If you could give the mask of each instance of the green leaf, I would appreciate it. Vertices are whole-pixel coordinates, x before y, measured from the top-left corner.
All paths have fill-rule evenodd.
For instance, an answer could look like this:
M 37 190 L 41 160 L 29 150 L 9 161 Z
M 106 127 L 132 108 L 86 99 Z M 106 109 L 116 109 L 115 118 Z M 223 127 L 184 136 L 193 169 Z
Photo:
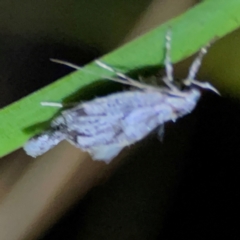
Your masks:
M 171 26 L 172 32 L 172 58 L 174 63 L 191 55 L 195 52 L 202 46 L 206 44 L 211 40 L 217 37 L 221 37 L 238 28 L 240 24 L 240 0 L 209 0 L 203 2 L 180 16 L 164 24 L 141 37 L 118 49 L 103 57 L 102 61 L 110 64 L 111 66 L 121 68 L 126 72 L 148 66 L 150 67 L 159 66 L 163 63 L 165 36 L 167 28 Z M 109 73 L 92 63 L 84 67 L 84 70 L 77 71 L 55 82 L 4 108 L 0 112 L 0 156 L 3 156 L 19 148 L 31 137 L 37 133 L 43 131 L 46 127 L 47 123 L 60 109 L 40 106 L 40 102 L 45 101 L 60 102 L 64 101 L 72 95 L 76 94 L 81 88 L 81 94 L 86 90 L 85 86 L 94 83 L 94 91 L 98 88 L 102 86 L 102 82 L 97 81 L 104 75 L 109 75 Z M 94 73 L 90 75 L 87 71 Z M 81 96 L 78 100 L 82 99 Z

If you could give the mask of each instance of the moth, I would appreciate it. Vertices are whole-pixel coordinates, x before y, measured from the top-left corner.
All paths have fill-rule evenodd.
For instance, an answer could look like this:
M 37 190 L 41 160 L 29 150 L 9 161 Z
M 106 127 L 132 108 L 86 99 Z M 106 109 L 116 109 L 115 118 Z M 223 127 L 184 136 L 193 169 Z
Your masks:
M 114 73 L 117 77 L 108 79 L 119 82 L 130 86 L 134 88 L 128 91 L 115 93 L 76 105 L 75 107 L 62 111 L 61 115 L 54 119 L 49 130 L 31 139 L 25 144 L 24 149 L 28 155 L 35 157 L 43 154 L 55 146 L 63 140 L 66 140 L 78 148 L 89 153 L 93 160 L 100 160 L 108 163 L 116 156 L 120 153 L 122 149 L 141 140 L 155 129 L 162 126 L 169 121 L 175 121 L 179 118 L 191 112 L 195 107 L 201 95 L 200 88 L 207 89 L 219 93 L 211 84 L 204 82 L 199 82 L 195 78 L 201 64 L 203 57 L 207 52 L 209 45 L 202 47 L 190 67 L 188 76 L 181 81 L 183 87 L 179 88 L 173 78 L 173 68 L 170 57 L 171 43 L 171 32 L 167 30 L 165 47 L 166 51 L 164 63 L 166 75 L 161 79 L 165 85 L 164 87 L 158 87 L 137 81 L 116 70 L 104 63 L 99 61 L 95 61 L 97 65 L 105 69 Z M 74 66 L 64 62 L 56 61 L 67 65 Z

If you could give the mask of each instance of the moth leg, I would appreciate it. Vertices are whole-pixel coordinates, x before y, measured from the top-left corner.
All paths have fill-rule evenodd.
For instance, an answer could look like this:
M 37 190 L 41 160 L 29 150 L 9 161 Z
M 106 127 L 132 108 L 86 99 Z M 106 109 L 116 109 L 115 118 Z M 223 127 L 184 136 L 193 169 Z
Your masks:
M 197 56 L 190 67 L 187 79 L 184 82 L 184 84 L 187 86 L 191 86 L 189 85 L 193 84 L 202 88 L 211 90 L 220 95 L 220 94 L 217 89 L 213 87 L 210 83 L 206 82 L 202 82 L 195 80 L 196 75 L 201 65 L 204 55 L 206 55 L 207 51 L 211 44 L 210 43 L 203 47 L 202 47 Z
M 145 83 L 144 80 L 144 79 L 140 74 L 138 77 L 140 83 Z
M 189 69 L 189 72 L 187 78 L 184 82 L 184 84 L 188 86 L 192 84 L 193 83 L 197 73 L 202 63 L 203 58 L 207 52 L 209 47 L 210 47 L 210 44 L 205 45 L 207 46 L 202 47 L 198 53 L 197 57 L 194 60 L 192 64 Z
M 173 67 L 171 61 L 171 33 L 170 29 L 169 29 L 166 34 L 165 38 L 166 40 L 165 47 L 165 51 L 166 51 L 164 63 L 165 65 L 166 75 L 167 79 L 169 82 L 173 82 Z
M 158 128 L 158 138 L 162 143 L 163 141 L 165 131 L 165 127 L 163 123 L 162 126 L 161 124 Z
M 63 107 L 63 104 L 62 103 L 50 102 L 41 102 L 41 105 L 44 106 L 54 107 L 61 108 Z
M 164 63 L 165 66 L 166 76 L 162 79 L 165 84 L 171 89 L 171 91 L 175 92 L 179 92 L 179 88 L 178 90 L 176 86 L 174 86 L 173 81 L 174 80 L 173 73 L 173 66 L 171 62 L 170 51 L 171 53 L 171 33 L 170 29 L 168 29 L 165 39 L 166 39 L 165 48 L 166 51 Z
M 41 102 L 41 105 L 44 106 L 55 107 L 59 108 L 68 107 L 72 107 L 77 105 L 80 103 L 63 103 L 49 102 Z

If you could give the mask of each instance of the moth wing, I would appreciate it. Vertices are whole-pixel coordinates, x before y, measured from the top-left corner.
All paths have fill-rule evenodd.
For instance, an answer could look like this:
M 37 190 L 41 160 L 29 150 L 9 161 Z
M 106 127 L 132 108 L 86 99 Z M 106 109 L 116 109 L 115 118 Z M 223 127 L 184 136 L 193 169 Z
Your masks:
M 120 146 L 116 144 L 112 145 L 110 145 L 95 147 L 90 148 L 88 151 L 91 156 L 93 160 L 102 161 L 103 161 L 108 164 L 112 161 L 114 157 L 115 157 L 120 153 L 123 148 L 123 146 Z
M 31 139 L 25 144 L 23 148 L 27 154 L 33 157 L 36 157 L 43 154 L 54 147 L 63 140 L 65 139 L 65 134 L 59 131 L 46 131 L 46 132 Z

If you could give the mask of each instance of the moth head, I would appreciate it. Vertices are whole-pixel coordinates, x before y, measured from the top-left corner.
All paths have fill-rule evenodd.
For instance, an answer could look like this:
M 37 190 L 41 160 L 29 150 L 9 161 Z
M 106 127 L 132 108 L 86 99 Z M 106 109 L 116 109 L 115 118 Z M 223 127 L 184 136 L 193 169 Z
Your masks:
M 176 112 L 178 117 L 181 116 L 183 116 L 191 112 L 195 107 L 199 99 L 200 99 L 201 93 L 198 88 L 190 88 L 190 89 L 182 91 L 180 97 L 179 95 L 175 95 L 169 96 L 166 100 L 166 101 L 174 110 L 174 112 Z
M 219 91 L 209 83 L 207 82 L 202 82 L 192 79 L 187 79 L 189 78 L 183 80 L 183 82 L 184 86 L 189 87 L 198 87 L 200 88 L 209 90 L 214 92 L 219 95 L 220 95 Z

